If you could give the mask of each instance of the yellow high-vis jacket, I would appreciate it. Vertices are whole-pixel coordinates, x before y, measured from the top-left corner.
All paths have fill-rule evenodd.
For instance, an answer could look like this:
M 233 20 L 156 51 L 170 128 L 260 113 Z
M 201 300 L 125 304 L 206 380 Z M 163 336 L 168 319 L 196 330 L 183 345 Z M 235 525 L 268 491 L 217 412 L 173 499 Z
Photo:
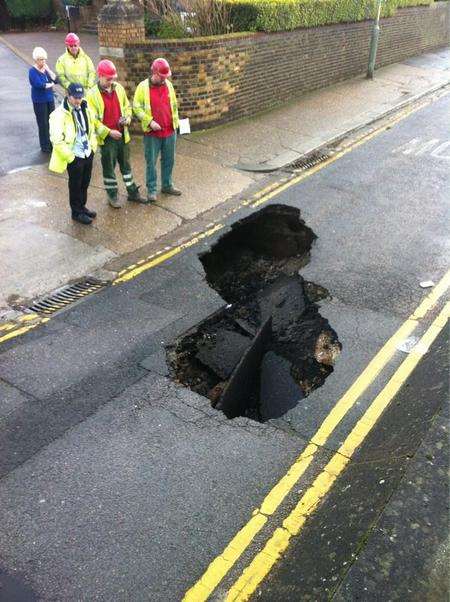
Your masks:
M 133 112 L 140 122 L 143 132 L 149 132 L 149 126 L 153 118 L 151 111 L 150 96 L 150 83 L 148 78 L 138 84 L 134 95 L 133 104 Z M 175 91 L 172 84 L 169 80 L 166 80 L 166 84 L 169 89 L 169 96 L 172 115 L 173 127 L 175 131 L 179 126 L 178 106 Z
M 80 83 L 87 90 L 95 84 L 96 74 L 93 63 L 89 56 L 80 48 L 76 58 L 67 50 L 58 59 L 55 66 L 56 73 L 62 86 L 67 89 L 70 83 Z
M 76 158 L 73 149 L 76 139 L 76 127 L 74 119 L 73 110 L 66 97 L 62 104 L 50 114 L 49 124 L 50 130 L 50 137 L 53 148 L 49 165 L 49 169 L 57 173 L 62 173 L 67 169 L 67 164 L 72 162 Z M 94 153 L 97 149 L 97 138 L 95 128 L 95 119 L 86 101 L 83 101 L 88 121 L 88 133 L 90 146 Z
M 99 144 L 103 145 L 106 138 L 109 134 L 110 128 L 103 124 L 104 111 L 105 107 L 103 99 L 98 84 L 88 91 L 86 99 L 96 121 L 96 130 Z M 117 94 L 121 110 L 121 116 L 131 119 L 132 115 L 132 109 L 124 88 L 120 83 L 112 84 L 113 88 Z M 130 141 L 130 135 L 127 127 L 125 126 L 123 130 L 123 139 L 126 144 Z

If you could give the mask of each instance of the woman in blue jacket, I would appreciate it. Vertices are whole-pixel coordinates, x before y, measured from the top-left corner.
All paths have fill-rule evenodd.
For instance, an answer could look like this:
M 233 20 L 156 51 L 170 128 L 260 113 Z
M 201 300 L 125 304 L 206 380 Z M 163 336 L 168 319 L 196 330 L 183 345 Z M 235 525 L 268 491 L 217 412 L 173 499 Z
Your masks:
M 31 94 L 38 127 L 40 147 L 43 153 L 51 153 L 52 149 L 49 132 L 49 115 L 55 108 L 53 88 L 56 81 L 56 76 L 46 64 L 47 54 L 45 50 L 40 47 L 36 47 L 32 54 L 35 65 L 29 69 L 29 80 L 31 87 Z

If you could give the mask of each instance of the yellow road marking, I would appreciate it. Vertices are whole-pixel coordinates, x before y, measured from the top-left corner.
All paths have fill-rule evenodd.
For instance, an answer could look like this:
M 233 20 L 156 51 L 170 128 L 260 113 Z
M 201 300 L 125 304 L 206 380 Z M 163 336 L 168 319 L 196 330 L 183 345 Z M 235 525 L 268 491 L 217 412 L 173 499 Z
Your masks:
M 423 355 L 423 349 L 429 347 L 445 326 L 450 314 L 450 302 L 444 308 L 392 377 L 387 384 L 377 396 L 329 462 L 298 502 L 296 506 L 283 522 L 282 527 L 277 528 L 262 550 L 256 555 L 251 563 L 233 585 L 225 598 L 226 602 L 244 602 L 252 595 L 288 547 L 291 538 L 299 534 L 306 520 L 316 509 L 323 498 L 330 490 L 334 482 L 342 473 L 356 450 L 363 442 L 393 398 L 416 367 Z
M 134 269 L 127 271 L 114 280 L 112 284 L 115 285 L 131 280 L 143 272 L 156 266 L 166 261 L 175 255 L 179 254 L 182 251 L 194 245 L 204 238 L 208 237 L 220 230 L 224 227 L 224 224 L 218 224 L 213 227 L 198 235 L 184 243 L 168 251 L 141 265 L 135 265 Z
M 26 314 L 22 316 L 21 315 L 18 319 L 19 322 L 27 322 L 35 320 L 39 318 L 39 315 L 35 313 L 29 313 L 31 314 Z
M 28 322 L 29 321 L 33 321 L 39 318 L 38 314 L 34 313 L 30 313 L 32 314 L 26 314 L 21 316 L 17 318 L 17 322 L 9 322 L 2 324 L 0 324 L 0 331 L 8 331 L 18 327 L 18 323 Z
M 35 328 L 40 325 L 49 321 L 49 318 L 41 318 L 38 322 L 24 326 L 18 328 L 0 337 L 0 343 L 2 343 L 21 335 Z
M 450 270 L 420 304 L 413 313 L 384 345 L 377 353 L 364 370 L 331 410 L 307 446 L 286 474 L 272 489 L 262 502 L 261 507 L 253 512 L 253 518 L 240 530 L 227 547 L 209 566 L 200 579 L 188 590 L 183 600 L 187 602 L 203 602 L 208 598 L 245 550 L 259 530 L 264 526 L 265 521 L 260 523 L 260 528 L 256 531 L 254 517 L 260 514 L 267 517 L 273 514 L 307 469 L 319 447 L 324 445 L 344 417 L 396 352 L 397 345 L 411 334 L 418 324 L 418 320 L 424 317 L 450 286 Z M 227 553 L 229 547 L 234 551 L 233 563 Z

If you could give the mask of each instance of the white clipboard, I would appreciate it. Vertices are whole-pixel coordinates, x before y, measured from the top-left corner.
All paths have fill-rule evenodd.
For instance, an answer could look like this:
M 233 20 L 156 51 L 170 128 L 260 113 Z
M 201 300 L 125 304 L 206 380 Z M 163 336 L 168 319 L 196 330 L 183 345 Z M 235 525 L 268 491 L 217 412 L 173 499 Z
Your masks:
M 179 131 L 180 135 L 186 134 L 190 134 L 191 133 L 190 124 L 189 118 L 179 119 Z

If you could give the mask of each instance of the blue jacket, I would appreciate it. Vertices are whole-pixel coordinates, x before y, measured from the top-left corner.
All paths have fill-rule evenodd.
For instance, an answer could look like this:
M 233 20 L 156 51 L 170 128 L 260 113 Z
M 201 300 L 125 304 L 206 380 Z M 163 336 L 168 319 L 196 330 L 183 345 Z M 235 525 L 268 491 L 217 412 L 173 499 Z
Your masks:
M 33 103 L 42 103 L 54 101 L 54 96 L 52 88 L 46 89 L 44 84 L 54 82 L 46 72 L 42 74 L 37 68 L 33 67 L 29 69 L 29 80 L 31 87 L 31 95 Z

